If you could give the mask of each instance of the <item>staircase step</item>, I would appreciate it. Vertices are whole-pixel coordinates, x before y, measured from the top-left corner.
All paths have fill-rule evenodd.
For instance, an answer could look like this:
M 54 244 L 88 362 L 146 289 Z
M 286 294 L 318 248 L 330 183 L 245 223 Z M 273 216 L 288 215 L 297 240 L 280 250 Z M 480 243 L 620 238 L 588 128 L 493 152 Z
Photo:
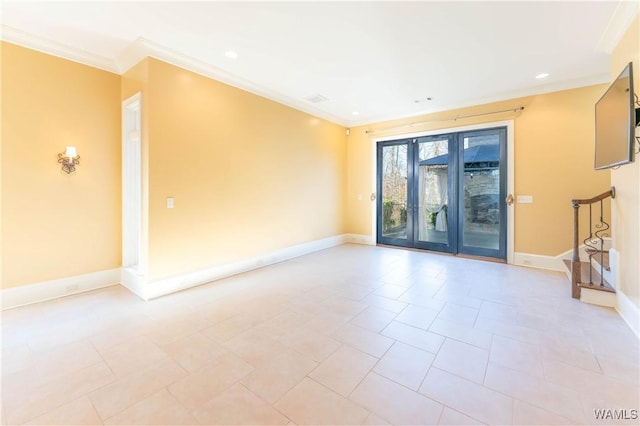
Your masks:
M 592 255 L 593 260 L 594 260 L 599 263 L 601 262 L 600 253 L 602 253 L 602 264 L 604 268 L 606 271 L 610 271 L 609 255 L 609 251 L 607 250 L 601 252 L 601 251 L 594 249 L 590 248 L 586 248 L 585 251 L 590 255 Z
M 589 262 L 581 262 L 581 280 L 580 287 L 589 289 L 614 293 L 616 292 L 608 282 L 604 279 L 602 280 L 604 285 L 600 285 L 600 274 L 593 268 L 591 268 Z M 588 283 L 589 277 L 589 273 L 591 269 L 591 273 L 592 283 Z

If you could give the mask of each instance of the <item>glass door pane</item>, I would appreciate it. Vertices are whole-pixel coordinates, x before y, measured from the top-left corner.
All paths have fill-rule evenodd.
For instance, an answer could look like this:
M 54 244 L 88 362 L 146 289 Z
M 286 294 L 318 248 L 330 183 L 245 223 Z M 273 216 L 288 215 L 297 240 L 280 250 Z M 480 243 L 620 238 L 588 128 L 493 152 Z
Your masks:
M 379 158 L 380 188 L 381 216 L 378 221 L 381 226 L 381 242 L 394 244 L 394 240 L 407 240 L 408 234 L 408 179 L 409 175 L 408 152 L 409 147 L 407 143 L 381 146 L 381 154 Z
M 430 243 L 445 246 L 449 246 L 449 236 L 452 231 L 449 221 L 449 165 L 450 159 L 449 150 L 450 140 L 448 136 L 429 139 L 420 138 L 418 144 L 417 175 L 417 242 Z M 424 247 L 428 248 L 429 244 Z
M 504 133 L 500 129 L 461 135 L 459 151 L 462 155 L 463 161 L 461 173 L 460 210 L 460 228 L 459 233 L 461 252 L 486 256 L 501 257 L 505 249 L 505 242 L 504 233 L 506 229 L 503 216 L 506 212 L 503 203 L 506 181 L 502 175 L 501 159 L 504 151 L 503 146 L 505 142 Z

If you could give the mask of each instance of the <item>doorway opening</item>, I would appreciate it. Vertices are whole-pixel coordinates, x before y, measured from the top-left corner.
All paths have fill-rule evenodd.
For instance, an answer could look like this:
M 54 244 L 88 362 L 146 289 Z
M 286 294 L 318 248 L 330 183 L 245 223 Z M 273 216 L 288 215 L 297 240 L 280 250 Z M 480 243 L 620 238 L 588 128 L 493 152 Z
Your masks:
M 122 266 L 125 271 L 140 276 L 144 275 L 146 269 L 144 263 L 142 229 L 142 158 L 141 141 L 142 137 L 141 128 L 141 94 L 137 93 L 123 102 L 122 109 L 122 128 L 123 132 L 122 145 Z

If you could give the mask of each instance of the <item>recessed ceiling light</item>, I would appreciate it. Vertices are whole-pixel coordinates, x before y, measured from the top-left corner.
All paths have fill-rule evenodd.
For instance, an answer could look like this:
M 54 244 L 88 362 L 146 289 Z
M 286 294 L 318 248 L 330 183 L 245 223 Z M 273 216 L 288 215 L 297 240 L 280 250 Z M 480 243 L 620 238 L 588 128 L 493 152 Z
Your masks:
M 238 55 L 235 51 L 229 50 L 225 52 L 225 56 L 228 58 L 232 59 L 236 59 L 238 56 Z
M 354 111 L 353 110 L 352 115 L 357 116 L 359 115 L 359 112 L 358 111 Z
M 535 76 L 536 79 L 541 79 L 545 78 L 549 76 L 549 73 L 541 73 Z

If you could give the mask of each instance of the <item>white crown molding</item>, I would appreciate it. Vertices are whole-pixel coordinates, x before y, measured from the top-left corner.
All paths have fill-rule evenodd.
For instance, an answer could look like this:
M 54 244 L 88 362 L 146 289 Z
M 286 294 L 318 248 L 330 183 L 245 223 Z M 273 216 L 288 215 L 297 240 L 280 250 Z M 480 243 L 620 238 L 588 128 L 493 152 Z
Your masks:
M 234 75 L 221 69 L 199 60 L 180 53 L 143 38 L 139 38 L 130 45 L 123 52 L 115 61 L 119 73 L 122 74 L 148 56 L 210 78 L 240 89 L 274 101 L 292 108 L 326 120 L 345 127 L 345 121 L 336 116 L 315 108 L 306 101 L 292 98 L 243 78 Z
M 45 38 L 24 32 L 5 25 L 0 25 L 0 40 L 4 41 L 54 56 L 73 61 L 96 68 L 115 73 L 120 73 L 114 61 L 101 56 L 49 40 Z
M 562 81 L 534 87 L 506 92 L 493 96 L 473 99 L 463 102 L 449 104 L 423 111 L 393 118 L 383 117 L 376 117 L 364 120 L 347 122 L 347 127 L 349 128 L 379 124 L 386 122 L 414 118 L 422 118 L 427 115 L 435 113 L 482 105 L 491 103 L 510 100 L 549 93 L 608 83 L 609 79 L 608 73 L 575 79 Z
M 636 0 L 633 1 L 621 1 L 616 8 L 611 18 L 596 47 L 596 51 L 604 52 L 610 55 L 633 21 L 640 11 L 640 3 Z
M 146 57 L 152 57 L 224 83 L 240 89 L 271 100 L 345 127 L 345 121 L 334 115 L 313 107 L 308 101 L 295 99 L 245 79 L 233 75 L 223 70 L 206 63 L 167 48 L 144 38 L 139 38 L 132 43 L 114 60 L 100 56 L 9 27 L 5 25 L 0 25 L 0 39 L 8 42 L 58 57 L 121 75 Z
M 458 103 L 445 105 L 432 109 L 410 114 L 391 117 L 378 116 L 356 121 L 341 118 L 314 107 L 305 100 L 293 98 L 227 72 L 204 62 L 180 53 L 143 38 L 139 38 L 129 45 L 118 57 L 113 60 L 65 45 L 3 25 L 0 32 L 0 39 L 8 42 L 114 73 L 122 74 L 148 56 L 171 64 L 271 100 L 344 127 L 352 127 L 370 125 L 383 122 L 422 116 L 428 114 L 540 94 L 609 82 L 609 75 L 600 75 L 561 82 L 514 91 L 506 92 L 490 97 L 478 98 Z M 626 29 L 639 10 L 635 2 L 621 2 L 614 15 L 625 17 Z M 614 25 L 610 23 L 609 27 L 618 29 L 622 28 L 622 24 Z M 617 42 L 624 32 L 620 32 L 616 41 Z
M 127 46 L 114 61 L 114 62 L 119 74 L 123 74 L 133 67 L 148 56 L 146 44 L 146 40 L 142 38 L 138 38 Z

